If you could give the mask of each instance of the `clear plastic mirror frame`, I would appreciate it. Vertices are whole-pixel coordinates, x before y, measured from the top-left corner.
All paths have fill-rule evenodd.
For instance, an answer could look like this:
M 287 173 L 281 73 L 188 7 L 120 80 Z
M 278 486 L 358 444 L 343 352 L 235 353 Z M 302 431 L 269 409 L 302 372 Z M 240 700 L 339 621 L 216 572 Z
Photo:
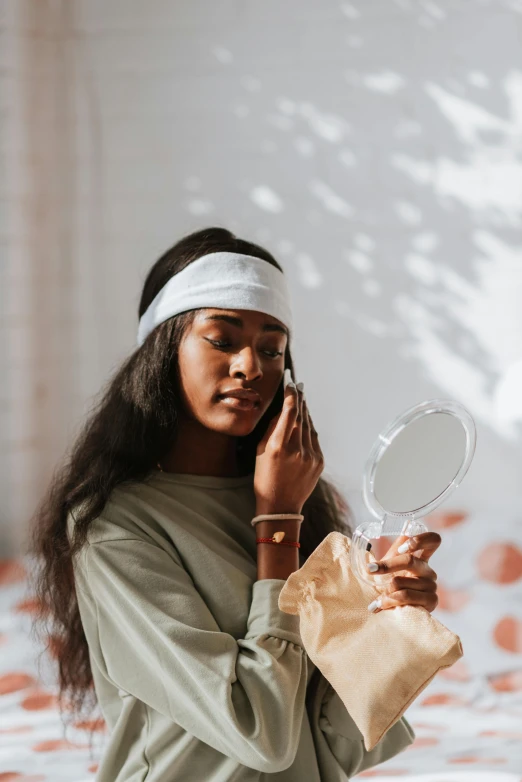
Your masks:
M 476 441 L 476 431 L 473 419 L 464 406 L 454 400 L 439 400 L 435 399 L 424 402 L 414 406 L 395 418 L 377 438 L 366 462 L 363 484 L 363 496 L 366 506 L 378 520 L 391 519 L 400 519 L 406 517 L 413 519 L 424 516 L 431 512 L 443 502 L 458 486 L 468 470 L 474 454 Z M 373 491 L 378 464 L 384 453 L 393 440 L 397 437 L 404 428 L 417 419 L 435 413 L 444 413 L 452 415 L 458 419 L 463 426 L 466 436 L 466 444 L 464 458 L 457 473 L 446 489 L 430 502 L 415 511 L 395 512 L 386 509 L 378 502 Z
M 370 541 L 383 535 L 393 537 L 401 535 L 411 536 L 427 531 L 427 527 L 416 519 L 428 514 L 441 504 L 458 486 L 467 472 L 474 455 L 476 442 L 476 431 L 473 418 L 463 405 L 453 400 L 443 400 L 436 399 L 423 402 L 410 408 L 395 418 L 380 434 L 375 442 L 367 460 L 363 480 L 363 496 L 365 504 L 378 521 L 364 522 L 354 530 L 351 543 L 351 561 L 353 569 L 360 579 L 374 586 L 377 581 L 366 571 L 366 564 L 370 561 L 368 553 L 371 547 Z M 376 498 L 374 491 L 375 478 L 380 459 L 391 443 L 407 425 L 420 418 L 435 413 L 445 413 L 456 417 L 463 426 L 466 437 L 465 452 L 461 465 L 453 479 L 443 491 L 425 505 L 412 511 L 397 512 L 385 509 Z M 381 576 L 380 580 L 385 581 L 393 576 Z

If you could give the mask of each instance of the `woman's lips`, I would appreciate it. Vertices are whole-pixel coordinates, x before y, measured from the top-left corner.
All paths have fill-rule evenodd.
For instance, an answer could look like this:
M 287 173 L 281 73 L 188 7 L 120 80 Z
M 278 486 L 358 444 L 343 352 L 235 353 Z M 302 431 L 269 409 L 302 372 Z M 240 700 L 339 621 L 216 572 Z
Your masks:
M 252 400 L 230 396 L 231 397 L 220 397 L 220 400 L 228 406 L 235 409 L 242 410 L 252 410 L 258 407 L 260 403 Z

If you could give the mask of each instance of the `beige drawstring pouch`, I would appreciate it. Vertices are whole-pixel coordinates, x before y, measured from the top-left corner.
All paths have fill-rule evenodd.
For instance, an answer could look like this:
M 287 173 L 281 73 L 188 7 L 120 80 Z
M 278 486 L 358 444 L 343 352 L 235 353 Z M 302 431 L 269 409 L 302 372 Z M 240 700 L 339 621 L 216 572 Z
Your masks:
M 361 581 L 352 570 L 350 562 L 350 538 L 335 531 L 328 534 L 312 553 L 300 569 L 291 574 L 280 592 L 278 604 L 283 612 L 300 616 L 300 632 L 304 647 L 308 655 L 337 693 L 362 734 L 367 752 L 373 748 L 441 669 L 449 667 L 464 655 L 460 638 L 436 619 L 422 606 L 405 605 L 372 613 L 366 607 L 383 591 Z M 370 551 L 370 561 L 376 561 Z

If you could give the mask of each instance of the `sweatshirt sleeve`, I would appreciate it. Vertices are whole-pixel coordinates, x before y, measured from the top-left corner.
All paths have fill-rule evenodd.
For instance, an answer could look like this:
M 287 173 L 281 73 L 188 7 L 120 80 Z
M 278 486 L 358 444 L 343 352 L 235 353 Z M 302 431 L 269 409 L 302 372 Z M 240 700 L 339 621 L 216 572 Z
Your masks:
M 306 698 L 307 662 L 299 631 L 299 617 L 283 613 L 278 606 L 279 593 L 286 582 L 280 578 L 253 582 L 251 604 L 244 638 L 236 640 L 232 635 L 222 632 L 186 570 L 162 547 L 141 539 L 126 538 L 100 541 L 87 546 L 85 557 L 87 583 L 96 607 L 99 642 L 108 676 L 116 685 L 172 720 L 194 736 L 245 766 L 267 773 L 284 770 L 291 765 L 297 752 Z
M 347 710 L 339 695 L 329 683 L 321 705 L 319 721 L 319 726 L 332 753 L 342 769 L 350 778 L 366 770 L 385 762 L 403 751 L 414 742 L 416 736 L 411 726 L 403 715 L 384 735 L 372 750 L 368 751 L 365 747 L 362 734 Z

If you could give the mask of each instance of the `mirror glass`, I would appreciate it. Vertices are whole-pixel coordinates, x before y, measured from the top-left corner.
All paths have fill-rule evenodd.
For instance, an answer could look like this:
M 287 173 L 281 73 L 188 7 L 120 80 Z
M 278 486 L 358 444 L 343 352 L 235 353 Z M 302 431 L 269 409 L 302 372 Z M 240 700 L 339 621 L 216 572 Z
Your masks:
M 399 432 L 385 450 L 376 467 L 373 490 L 377 500 L 386 511 L 397 513 L 412 513 L 430 503 L 448 487 L 456 476 L 464 460 L 466 453 L 466 432 L 460 420 L 453 415 L 441 412 L 432 412 L 410 422 Z

